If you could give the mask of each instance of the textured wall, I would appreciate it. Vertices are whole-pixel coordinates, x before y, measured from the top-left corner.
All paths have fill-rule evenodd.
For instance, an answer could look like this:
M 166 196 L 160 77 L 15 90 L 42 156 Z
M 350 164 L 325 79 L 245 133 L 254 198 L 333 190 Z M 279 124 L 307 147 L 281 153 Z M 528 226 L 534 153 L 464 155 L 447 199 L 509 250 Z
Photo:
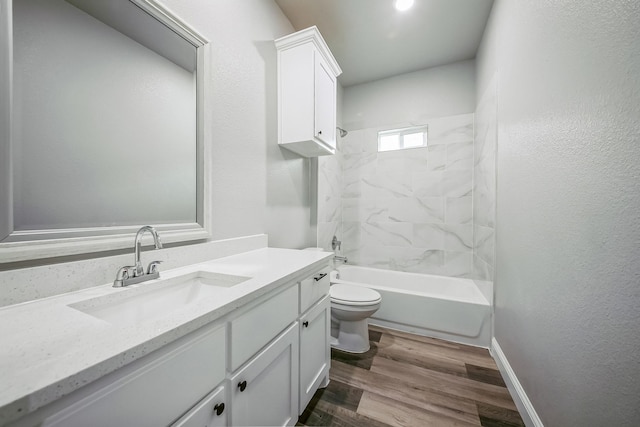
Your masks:
M 587 2 L 582 1 L 496 0 L 478 59 L 478 95 L 486 91 L 492 75 L 497 72 L 498 128 L 495 311 L 495 337 L 545 426 L 637 426 L 640 419 L 640 261 L 640 3 L 634 0 Z
M 419 124 L 427 119 L 473 112 L 475 108 L 475 61 L 469 60 L 400 75 L 346 88 L 345 93 L 343 116 L 344 127 L 349 130 L 362 129 L 408 122 Z
M 212 104 L 213 148 L 212 170 L 213 238 L 218 239 L 267 232 L 270 246 L 297 248 L 309 246 L 316 238 L 311 235 L 310 218 L 310 161 L 277 146 L 276 53 L 273 40 L 294 31 L 275 2 L 259 0 L 232 1 L 228 0 L 196 0 L 187 2 L 176 0 L 162 0 L 165 4 L 210 40 L 212 47 L 212 61 L 213 97 Z
M 211 60 L 212 97 L 210 115 L 213 131 L 213 156 L 208 160 L 212 167 L 212 214 L 213 240 L 268 233 L 270 246 L 298 248 L 307 246 L 316 238 L 311 235 L 310 216 L 309 161 L 279 148 L 276 137 L 276 54 L 273 40 L 293 31 L 292 26 L 274 2 L 261 0 L 223 1 L 194 0 L 187 2 L 176 0 L 165 0 L 161 2 L 210 40 L 212 49 Z M 88 283 L 103 284 L 103 277 L 91 274 L 83 277 Z M 69 263 L 68 268 L 75 268 L 79 263 Z M 186 247 L 184 253 L 190 253 Z
M 495 263 L 495 219 L 496 197 L 496 177 L 497 119 L 497 103 L 496 92 L 497 76 L 494 75 L 478 101 L 475 114 L 474 141 L 473 190 L 472 192 L 473 206 L 473 274 L 474 278 L 492 281 L 494 277 Z

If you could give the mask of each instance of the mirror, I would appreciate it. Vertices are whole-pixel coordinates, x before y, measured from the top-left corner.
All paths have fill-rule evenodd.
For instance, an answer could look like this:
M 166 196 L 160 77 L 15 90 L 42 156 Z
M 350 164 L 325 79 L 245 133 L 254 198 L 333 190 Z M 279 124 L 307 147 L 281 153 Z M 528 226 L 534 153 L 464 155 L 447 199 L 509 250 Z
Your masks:
M 130 235 L 142 225 L 152 223 L 161 233 L 165 242 L 207 238 L 207 230 L 204 155 L 207 150 L 203 119 L 207 41 L 152 0 L 22 0 L 13 2 L 11 12 L 13 31 L 2 53 L 10 62 L 9 82 L 2 81 L 2 91 L 9 92 L 11 101 L 8 110 L 11 131 L 8 138 L 3 138 L 0 151 L 11 158 L 10 171 L 0 172 L 1 202 L 9 207 L 0 211 L 0 262 L 6 262 L 105 250 L 131 246 Z

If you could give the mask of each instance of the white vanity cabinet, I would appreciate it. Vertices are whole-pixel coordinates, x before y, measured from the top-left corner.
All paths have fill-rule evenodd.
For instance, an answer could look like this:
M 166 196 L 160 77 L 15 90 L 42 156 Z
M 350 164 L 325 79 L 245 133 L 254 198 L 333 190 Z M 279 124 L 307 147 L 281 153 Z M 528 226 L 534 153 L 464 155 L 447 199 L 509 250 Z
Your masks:
M 225 380 L 226 327 L 219 324 L 213 327 L 205 327 L 170 344 L 129 365 L 114 372 L 36 412 L 17 421 L 13 426 L 107 427 L 132 425 L 153 427 L 170 425 Z
M 228 425 L 228 416 L 229 410 L 227 409 L 228 405 L 226 397 L 226 390 L 223 385 L 212 392 L 207 396 L 191 410 L 175 423 L 171 427 L 223 427 Z
M 299 405 L 298 412 L 302 413 L 318 388 L 327 386 L 329 381 L 330 355 L 330 322 L 329 273 L 331 269 L 328 267 L 300 282 L 300 317 L 299 321 L 300 345 Z
M 298 388 L 297 380 L 298 374 L 298 328 L 296 322 L 235 374 L 231 378 L 231 426 L 276 426 L 295 425 L 297 420 L 298 398 L 297 394 Z
M 191 427 L 294 425 L 316 390 L 327 385 L 330 359 L 329 334 L 330 329 L 329 286 L 329 266 L 320 269 L 308 269 L 253 301 L 243 304 L 215 321 L 16 421 L 10 427 L 57 426 L 63 427 L 108 426 L 158 426 Z
M 316 27 L 314 26 L 276 40 L 278 72 L 277 82 L 278 90 L 278 142 L 282 146 L 305 157 L 312 157 L 335 154 L 336 145 L 337 77 L 342 71 Z
M 303 412 L 318 388 L 326 387 L 329 381 L 330 355 L 330 298 L 326 295 L 321 301 L 301 317 L 299 324 L 300 330 L 300 352 L 299 399 L 299 415 Z
M 230 364 L 231 426 L 274 426 L 293 425 L 297 420 L 298 398 L 298 339 L 297 326 L 299 290 L 295 282 L 273 295 L 262 299 L 256 304 L 241 310 L 230 319 Z
M 283 331 L 288 326 L 296 320 L 298 313 L 298 287 L 290 284 L 286 289 L 256 303 L 244 309 L 240 309 L 230 320 L 230 371 L 234 372 L 251 357 Z
M 332 269 L 330 267 L 326 267 L 318 272 L 300 281 L 300 314 L 303 314 L 316 303 L 329 294 L 330 284 L 330 279 L 329 274 Z

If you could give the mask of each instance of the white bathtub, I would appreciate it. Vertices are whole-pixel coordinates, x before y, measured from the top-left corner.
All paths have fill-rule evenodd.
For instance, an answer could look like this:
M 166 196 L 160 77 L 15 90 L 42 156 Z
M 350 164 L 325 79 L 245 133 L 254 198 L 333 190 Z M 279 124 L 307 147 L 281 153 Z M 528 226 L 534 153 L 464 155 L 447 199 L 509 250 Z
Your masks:
M 369 320 L 370 324 L 391 328 L 456 342 L 489 348 L 491 338 L 491 307 L 492 283 L 488 282 L 432 275 L 409 273 L 355 266 L 343 265 L 338 268 L 338 274 L 332 274 L 332 283 L 344 283 L 371 288 L 379 292 L 382 297 L 381 307 Z

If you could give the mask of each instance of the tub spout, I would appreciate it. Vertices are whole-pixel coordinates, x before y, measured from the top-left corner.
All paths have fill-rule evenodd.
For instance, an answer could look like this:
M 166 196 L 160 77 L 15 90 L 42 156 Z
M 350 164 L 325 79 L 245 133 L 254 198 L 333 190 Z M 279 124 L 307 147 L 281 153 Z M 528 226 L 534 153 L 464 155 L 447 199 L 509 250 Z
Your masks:
M 349 261 L 348 260 L 346 256 L 341 256 L 335 255 L 334 257 L 334 261 L 339 262 L 341 262 L 345 264 Z

